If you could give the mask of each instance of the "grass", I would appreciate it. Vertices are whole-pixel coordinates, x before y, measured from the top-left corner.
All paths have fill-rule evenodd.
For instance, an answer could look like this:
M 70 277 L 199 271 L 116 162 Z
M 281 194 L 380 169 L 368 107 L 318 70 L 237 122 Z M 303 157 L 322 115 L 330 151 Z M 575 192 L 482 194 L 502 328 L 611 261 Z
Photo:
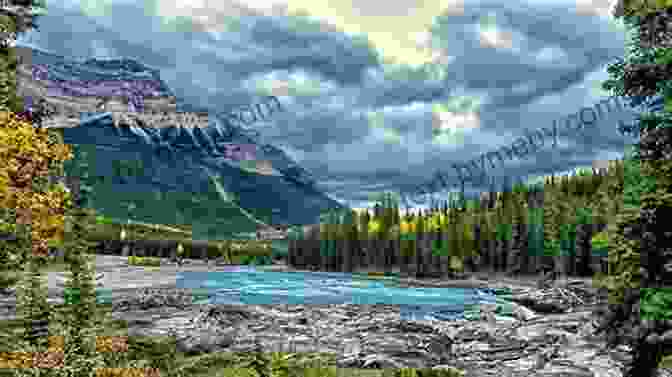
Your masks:
M 664 357 L 660 364 L 659 368 L 668 368 L 672 369 L 672 355 L 667 355 L 669 356 Z
M 13 286 L 20 278 L 23 272 L 18 270 L 0 270 L 0 287 Z M 64 263 L 61 257 L 61 260 L 55 260 L 47 265 L 41 267 L 40 271 L 44 273 L 55 272 L 64 272 L 68 271 L 67 264 Z
M 130 265 L 147 266 L 160 266 L 161 262 L 160 258 L 146 257 L 128 256 L 128 264 Z

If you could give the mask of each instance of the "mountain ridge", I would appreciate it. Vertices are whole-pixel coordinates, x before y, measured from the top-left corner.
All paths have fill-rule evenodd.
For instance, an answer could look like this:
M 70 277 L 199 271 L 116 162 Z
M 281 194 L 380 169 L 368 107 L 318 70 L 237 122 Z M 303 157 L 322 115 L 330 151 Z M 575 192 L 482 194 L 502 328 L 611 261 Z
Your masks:
M 42 99 L 55 108 L 63 123 L 52 122 L 52 126 L 62 129 L 64 142 L 88 149 L 90 166 L 95 166 L 95 176 L 106 177 L 107 181 L 98 184 L 99 188 L 107 186 L 112 190 L 97 196 L 116 195 L 117 199 L 106 205 L 100 205 L 100 210 L 111 210 L 110 206 L 118 205 L 121 194 L 133 192 L 140 201 L 147 201 L 145 194 L 157 191 L 168 192 L 168 187 L 180 187 L 188 196 L 208 198 L 205 206 L 197 213 L 179 200 L 167 207 L 182 207 L 184 218 L 173 223 L 199 223 L 203 229 L 222 224 L 215 221 L 209 224 L 206 218 L 215 219 L 218 211 L 230 212 L 234 206 L 230 202 L 225 206 L 219 189 L 233 193 L 239 199 L 236 217 L 244 211 L 256 220 L 268 212 L 272 213 L 273 223 L 298 225 L 314 223 L 325 210 L 345 207 L 312 186 L 309 179 L 302 181 L 302 175 L 311 176 L 273 145 L 260 145 L 242 129 L 209 109 L 209 125 L 198 132 L 211 132 L 218 135 L 220 142 L 247 142 L 258 147 L 257 160 L 266 160 L 279 171 L 291 172 L 294 168 L 297 172 L 294 181 L 290 174 L 270 175 L 256 174 L 252 170 L 226 163 L 221 155 L 199 143 L 183 143 L 181 151 L 171 159 L 154 153 L 158 144 L 146 144 L 147 139 L 138 136 L 138 129 L 134 125 L 122 124 L 116 133 L 112 114 L 97 111 L 95 98 L 71 96 L 51 96 L 47 89 L 47 83 L 32 76 L 34 66 L 46 69 L 48 78 L 53 65 L 58 65 L 58 77 L 73 81 L 87 79 L 131 80 L 146 76 L 158 80 L 165 86 L 164 96 L 148 102 L 149 108 L 161 105 L 162 97 L 164 102 L 179 102 L 179 99 L 171 98 L 172 90 L 160 79 L 160 73 L 133 59 L 88 59 L 78 62 L 58 55 L 23 47 L 19 54 L 22 58 L 17 69 L 17 89 L 24 98 L 30 97 L 33 104 Z M 137 177 L 112 177 L 111 161 L 139 161 L 147 171 Z M 178 134 L 185 134 L 183 124 L 165 127 Z M 147 221 L 151 210 L 144 208 L 136 219 Z M 213 187 L 213 176 L 222 177 L 218 187 Z M 236 228 L 235 233 L 254 231 L 250 226 L 242 230 Z M 109 216 L 119 217 L 124 214 L 118 209 Z M 168 203 L 160 201 L 154 204 L 165 208 Z M 194 238 L 203 238 L 203 234 L 197 236 L 195 224 Z M 168 217 L 161 223 L 171 223 Z M 192 134 L 185 139 L 195 140 Z M 136 203 L 137 208 L 147 203 Z

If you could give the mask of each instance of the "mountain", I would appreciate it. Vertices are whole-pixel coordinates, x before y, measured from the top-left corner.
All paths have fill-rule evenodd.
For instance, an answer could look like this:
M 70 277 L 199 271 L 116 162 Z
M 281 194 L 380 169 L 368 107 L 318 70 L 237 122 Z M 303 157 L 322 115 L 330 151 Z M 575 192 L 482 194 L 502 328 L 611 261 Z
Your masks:
M 322 212 L 331 209 L 344 209 L 342 205 L 318 190 L 309 174 L 288 157 L 281 149 L 268 144 L 262 145 L 242 127 L 233 124 L 230 117 L 205 109 L 196 114 L 196 121 L 185 121 L 178 109 L 178 100 L 160 77 L 159 72 L 131 59 L 91 59 L 81 62 L 33 48 L 19 47 L 20 62 L 17 71 L 17 90 L 31 105 L 43 98 L 56 114 L 46 126 L 63 129 L 64 142 L 78 147 L 77 161 L 86 161 L 93 188 L 92 206 L 103 215 L 161 224 L 192 225 L 195 240 L 228 237 L 234 233 L 254 232 L 258 223 L 289 224 L 314 224 Z M 256 161 L 235 161 L 226 155 L 224 146 L 232 143 L 256 145 Z M 91 90 L 103 87 L 114 92 L 106 95 L 113 99 L 102 108 Z M 154 111 L 169 113 L 168 120 L 160 118 L 147 122 L 130 119 Z M 123 88 L 122 82 L 142 82 L 148 89 Z M 142 107 L 143 113 L 118 112 L 119 107 L 132 106 Z M 68 164 L 67 175 L 82 175 L 81 171 Z M 130 215 L 124 204 L 135 205 L 135 210 Z M 198 109 L 198 104 L 186 104 L 181 108 Z

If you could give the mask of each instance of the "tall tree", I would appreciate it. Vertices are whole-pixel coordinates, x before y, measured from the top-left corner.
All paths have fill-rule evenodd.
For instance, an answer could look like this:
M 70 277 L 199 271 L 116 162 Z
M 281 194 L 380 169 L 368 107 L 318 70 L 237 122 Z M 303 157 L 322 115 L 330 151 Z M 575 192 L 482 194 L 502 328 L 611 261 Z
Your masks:
M 24 111 L 24 99 L 18 96 L 16 90 L 16 69 L 18 62 L 16 50 L 12 45 L 16 42 L 17 35 L 24 33 L 32 29 L 38 29 L 37 20 L 39 14 L 43 13 L 45 9 L 45 1 L 29 0 L 12 0 L 8 6 L 4 7 L 0 7 L 0 111 L 11 111 L 18 115 Z
M 5 162 L 0 169 L 0 207 L 12 210 L 6 213 L 13 217 L 13 226 L 10 230 L 26 241 L 27 249 L 16 249 L 16 259 L 23 262 L 24 272 L 18 292 L 18 306 L 26 321 L 26 338 L 36 346 L 45 344 L 39 338 L 45 334 L 37 334 L 32 324 L 47 321 L 49 312 L 40 269 L 46 262 L 50 242 L 62 240 L 64 235 L 64 219 L 69 196 L 64 187 L 50 185 L 48 178 L 52 167 L 71 157 L 69 148 L 64 145 L 54 145 L 46 130 L 35 129 L 32 125 L 17 118 L 15 114 L 7 112 L 0 112 L 0 160 Z
M 635 159 L 641 163 L 641 173 L 650 179 L 631 180 L 623 189 L 623 199 L 626 203 L 608 229 L 609 241 L 609 274 L 606 281 L 612 297 L 610 307 L 603 319 L 601 330 L 606 330 L 610 345 L 625 343 L 632 347 L 632 360 L 624 372 L 625 377 L 653 377 L 663 356 L 672 353 L 672 325 L 669 304 L 672 298 L 669 288 L 672 284 L 672 256 L 663 245 L 672 242 L 670 234 L 665 231 L 664 218 L 672 215 L 672 198 L 669 194 L 672 183 L 672 162 L 669 151 L 672 140 L 672 51 L 672 34 L 669 29 L 672 4 L 666 1 L 660 3 L 664 7 L 652 6 L 652 2 L 623 1 L 617 6 L 615 17 L 622 17 L 630 32 L 631 38 L 625 58 L 607 68 L 610 78 L 602 86 L 616 95 L 629 96 L 634 103 L 644 103 L 656 96 L 662 96 L 666 106 L 659 113 L 645 112 L 638 121 L 641 138 L 635 149 Z M 625 192 L 641 194 L 633 203 L 627 203 L 631 195 Z M 633 170 L 626 170 L 628 179 L 633 178 Z M 655 183 L 651 188 L 647 181 Z

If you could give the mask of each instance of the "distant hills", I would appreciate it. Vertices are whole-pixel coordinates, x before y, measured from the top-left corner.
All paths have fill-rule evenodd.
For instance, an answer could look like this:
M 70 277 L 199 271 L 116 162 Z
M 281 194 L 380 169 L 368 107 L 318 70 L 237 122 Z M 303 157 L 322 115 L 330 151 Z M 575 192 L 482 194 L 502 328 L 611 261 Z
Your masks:
M 225 239 L 235 234 L 254 232 L 258 224 L 311 224 L 317 222 L 321 213 L 330 209 L 344 209 L 342 205 L 321 192 L 313 185 L 310 175 L 278 148 L 270 145 L 260 145 L 242 129 L 221 115 L 209 110 L 208 125 L 198 130 L 215 136 L 215 148 L 193 142 L 193 137 L 172 137 L 177 141 L 175 154 L 158 154 L 156 140 L 148 141 L 138 136 L 138 128 L 122 122 L 115 127 L 113 113 L 98 111 L 96 97 L 53 95 L 48 90 L 51 79 L 78 81 L 131 80 L 148 79 L 160 81 L 159 95 L 145 102 L 145 110 L 166 107 L 179 102 L 157 72 L 132 59 L 114 59 L 77 61 L 32 48 L 20 47 L 21 61 L 17 70 L 17 86 L 20 95 L 34 103 L 43 98 L 57 110 L 58 115 L 50 125 L 63 129 L 64 142 L 78 147 L 77 161 L 85 165 L 69 164 L 65 171 L 72 176 L 81 176 L 88 171 L 88 183 L 93 187 L 92 202 L 95 209 L 105 216 L 122 219 L 129 217 L 128 204 L 135 208 L 129 216 L 134 220 L 158 224 L 191 226 L 194 239 Z M 257 145 L 257 161 L 233 161 L 222 154 L 220 146 L 227 143 L 251 143 Z M 186 134 L 184 125 L 158 125 L 166 132 Z M 114 174 L 119 165 L 136 167 L 125 175 Z M 32 75 L 37 66 L 43 75 Z M 200 108 L 197 103 L 186 107 Z

